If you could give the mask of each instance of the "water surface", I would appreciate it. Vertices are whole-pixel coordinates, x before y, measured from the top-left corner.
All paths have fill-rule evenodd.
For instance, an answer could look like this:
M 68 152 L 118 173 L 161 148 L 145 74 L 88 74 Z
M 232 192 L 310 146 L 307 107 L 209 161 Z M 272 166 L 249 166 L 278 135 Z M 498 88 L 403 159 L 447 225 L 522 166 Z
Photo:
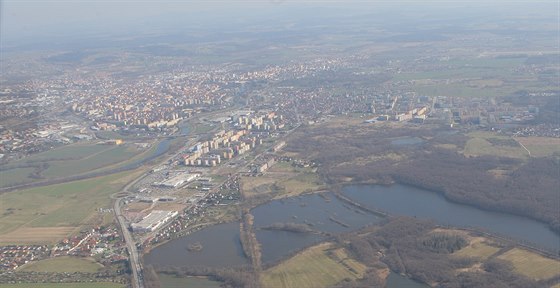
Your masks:
M 388 276 L 387 280 L 386 285 L 387 288 L 428 288 L 431 287 L 427 285 L 413 280 L 402 275 L 392 272 Z
M 262 262 L 266 263 L 279 260 L 327 238 L 323 233 L 329 233 L 333 234 L 355 230 L 365 226 L 379 222 L 380 218 L 350 206 L 336 198 L 332 193 L 326 193 L 322 195 L 314 194 L 273 201 L 257 207 L 252 210 L 257 240 L 261 243 Z M 174 240 L 153 249 L 144 259 L 149 264 L 156 264 L 164 266 L 204 266 L 215 267 L 236 266 L 248 263 L 244 256 L 239 238 L 239 222 L 235 223 L 216 225 Z M 276 223 L 289 223 L 289 222 L 309 225 L 309 227 L 322 233 L 300 233 L 285 231 L 261 229 Z M 199 242 L 204 246 L 201 252 L 191 252 L 187 250 L 188 245 Z
M 148 254 L 144 256 L 144 260 L 147 264 L 178 267 L 185 266 L 223 267 L 230 267 L 248 264 L 248 260 L 244 255 L 239 238 L 239 223 L 235 223 L 221 224 L 209 227 L 186 236 L 175 239 L 155 248 Z M 202 251 L 189 251 L 188 246 L 197 242 L 203 245 Z
M 273 201 L 257 207 L 252 210 L 257 239 L 261 245 L 262 259 L 263 263 L 280 260 L 281 258 L 327 238 L 323 235 L 273 230 L 263 230 L 259 229 L 275 223 L 290 223 L 307 224 L 310 228 L 324 233 L 335 234 L 356 230 L 379 222 L 380 218 L 367 212 L 361 211 L 343 202 L 335 197 L 333 193 L 325 193 L 321 194 L 313 194 Z
M 471 206 L 454 203 L 447 200 L 437 193 L 414 187 L 402 185 L 383 186 L 377 185 L 353 185 L 343 188 L 343 194 L 367 207 L 380 209 L 389 213 L 409 216 L 433 220 L 441 224 L 462 227 L 474 227 L 483 229 L 499 235 L 503 235 L 518 240 L 528 242 L 551 251 L 560 251 L 560 236 L 548 228 L 547 224 L 527 218 L 505 213 L 487 211 Z

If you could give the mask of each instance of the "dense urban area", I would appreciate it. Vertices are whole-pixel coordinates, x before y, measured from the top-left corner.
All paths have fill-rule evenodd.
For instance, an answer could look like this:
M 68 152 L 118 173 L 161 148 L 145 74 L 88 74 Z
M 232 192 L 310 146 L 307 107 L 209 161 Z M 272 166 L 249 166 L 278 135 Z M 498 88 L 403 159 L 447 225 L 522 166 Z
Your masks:
M 389 28 L 397 19 L 385 22 L 362 15 L 355 19 L 335 16 L 326 30 L 304 25 L 294 32 L 280 23 L 265 25 L 266 35 L 249 33 L 254 28 L 242 26 L 218 39 L 208 35 L 197 40 L 150 42 L 150 37 L 139 36 L 129 42 L 107 38 L 105 46 L 38 49 L 26 52 L 16 47 L 2 46 L 0 94 L 0 287 L 56 287 L 72 283 L 77 287 L 397 287 L 560 287 L 560 193 L 560 106 L 558 29 L 546 24 L 552 14 L 515 14 L 465 20 L 469 28 L 459 29 L 460 24 L 436 30 L 426 22 L 399 32 Z M 423 191 L 463 213 L 484 213 L 523 222 L 519 225 L 475 223 L 477 216 L 459 215 L 456 224 L 411 208 L 409 212 L 374 204 L 385 202 L 362 194 L 396 187 L 403 191 Z M 511 25 L 501 30 L 491 23 Z M 407 194 L 400 200 L 418 197 Z

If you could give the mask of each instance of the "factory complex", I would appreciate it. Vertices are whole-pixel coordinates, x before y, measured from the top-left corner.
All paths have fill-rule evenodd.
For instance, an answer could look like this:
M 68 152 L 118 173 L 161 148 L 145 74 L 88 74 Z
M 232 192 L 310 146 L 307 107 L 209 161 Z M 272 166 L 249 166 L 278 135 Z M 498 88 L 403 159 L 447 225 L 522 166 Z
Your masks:
M 154 210 L 140 221 L 141 222 L 131 224 L 131 227 L 134 232 L 151 232 L 155 230 L 174 218 L 174 217 L 178 215 L 178 211 L 168 211 Z

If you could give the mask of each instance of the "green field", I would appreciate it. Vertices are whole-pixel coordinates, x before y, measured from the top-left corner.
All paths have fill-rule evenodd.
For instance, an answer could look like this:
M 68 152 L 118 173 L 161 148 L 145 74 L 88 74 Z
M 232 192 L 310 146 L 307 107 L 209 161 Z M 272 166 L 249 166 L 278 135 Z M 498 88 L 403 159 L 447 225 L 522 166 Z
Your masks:
M 104 282 L 97 282 L 93 283 L 32 283 L 10 284 L 0 284 L 0 288 L 123 288 L 127 286 L 125 285 L 116 283 Z
M 471 156 L 489 155 L 505 157 L 525 159 L 529 156 L 528 152 L 511 137 L 496 135 L 495 133 L 487 132 L 473 132 L 468 134 L 470 138 L 467 142 L 463 152 L 464 155 Z
M 189 131 L 193 134 L 202 134 L 207 133 L 211 131 L 217 127 L 217 125 L 209 123 L 197 123 L 199 124 L 195 124 L 191 125 Z
M 34 180 L 29 177 L 35 170 L 35 168 L 18 168 L 0 171 L 0 187 L 6 187 L 10 186 L 30 182 Z
M 186 287 L 201 288 L 219 288 L 222 283 L 220 282 L 210 280 L 205 277 L 177 277 L 173 275 L 163 274 L 158 274 L 158 278 L 160 279 L 160 283 L 162 288 L 182 288 Z
M 46 178 L 53 178 L 64 177 L 64 176 L 81 174 L 124 161 L 134 156 L 140 152 L 136 148 L 120 145 L 122 146 L 110 146 L 111 148 L 95 154 L 82 158 L 74 160 L 56 161 L 52 161 L 48 162 L 50 166 L 43 173 Z
M 560 261 L 552 259 L 518 248 L 514 248 L 499 256 L 497 258 L 511 262 L 517 272 L 535 280 L 542 280 L 551 278 L 560 275 Z
M 85 158 L 93 155 L 100 152 L 113 148 L 115 146 L 102 145 L 94 143 L 90 143 L 86 144 L 76 144 L 68 145 L 60 147 L 44 152 L 33 155 L 30 156 L 18 161 L 18 163 L 25 163 L 47 161 L 51 160 L 70 159 Z
M 422 85 L 415 85 L 411 88 L 417 93 L 421 95 L 434 96 L 444 96 L 467 97 L 501 97 L 506 96 L 519 89 L 516 88 L 500 87 L 480 88 L 472 87 L 464 83 L 454 83 L 450 84 L 444 84 Z
M 487 259 L 491 256 L 498 252 L 500 248 L 489 245 L 479 241 L 474 241 L 467 246 L 452 254 L 461 257 L 469 257 L 483 259 Z
M 395 80 L 406 80 L 429 79 L 479 78 L 497 77 L 502 78 L 509 78 L 514 74 L 509 70 L 523 64 L 525 60 L 524 58 L 472 58 L 470 59 L 460 59 L 443 62 L 447 67 L 443 69 L 431 71 L 426 71 L 415 73 L 403 73 L 395 75 Z
M 520 144 L 524 145 L 526 149 L 530 151 L 532 157 L 543 157 L 550 156 L 556 154 L 560 154 L 560 138 L 544 137 L 518 137 L 514 139 L 520 143 Z
M 280 197 L 287 197 L 296 196 L 308 192 L 317 191 L 325 188 L 321 181 L 317 173 L 304 172 L 296 176 L 283 181 L 278 182 L 277 184 L 280 188 L 281 193 Z
M 331 243 L 325 243 L 312 247 L 285 261 L 280 264 L 269 269 L 264 272 L 261 278 L 263 287 L 277 288 L 284 287 L 292 287 L 296 288 L 303 287 L 329 287 L 347 278 L 352 279 L 362 278 L 365 271 L 365 266 L 357 261 L 350 259 L 346 259 L 347 263 L 342 262 L 340 257 L 344 257 L 345 252 L 339 252 L 333 249 L 332 256 L 327 255 L 332 247 Z
M 94 273 L 100 270 L 103 266 L 92 259 L 88 258 L 75 257 L 67 256 L 63 256 L 39 261 L 26 264 L 18 269 L 18 271 L 31 272 L 49 272 L 53 273 L 70 272 L 83 272 Z
M 514 72 L 516 68 L 523 66 L 526 58 L 522 57 L 514 58 L 499 58 L 485 57 L 483 58 L 453 59 L 449 61 L 442 61 L 440 65 L 445 65 L 445 69 L 395 74 L 393 80 L 396 81 L 414 81 L 411 88 L 416 92 L 423 95 L 436 96 L 481 97 L 502 97 L 523 89 L 530 90 L 540 90 L 549 85 L 542 80 L 535 76 L 519 75 Z
M 12 242 L 17 242 L 19 230 L 27 228 L 42 227 L 49 228 L 78 227 L 85 223 L 93 216 L 98 215 L 97 208 L 111 208 L 110 195 L 118 191 L 139 172 L 128 171 L 107 176 L 72 182 L 35 188 L 0 194 L 0 235 L 0 242 L 8 239 Z M 24 241 L 26 233 L 22 233 L 22 241 Z
M 109 167 L 126 164 L 132 159 L 137 159 L 136 157 L 150 156 L 152 149 L 144 153 L 134 145 L 111 145 L 93 144 L 77 144 L 64 146 L 48 151 L 33 155 L 11 163 L 2 166 L 8 170 L 0 171 L 0 187 L 5 187 L 18 184 L 28 183 L 41 180 L 74 176 Z M 40 170 L 40 179 L 30 177 L 32 173 Z M 23 165 L 33 165 L 37 167 L 31 167 L 19 168 Z M 41 170 L 38 166 L 44 166 Z

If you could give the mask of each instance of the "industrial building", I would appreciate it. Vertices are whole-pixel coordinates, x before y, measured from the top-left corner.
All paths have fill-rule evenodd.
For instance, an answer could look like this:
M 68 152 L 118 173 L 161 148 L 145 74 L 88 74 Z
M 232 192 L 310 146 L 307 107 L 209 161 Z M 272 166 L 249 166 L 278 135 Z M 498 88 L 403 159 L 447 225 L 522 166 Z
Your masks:
M 140 221 L 141 222 L 131 224 L 132 230 L 135 232 L 151 232 L 162 226 L 162 225 L 171 220 L 178 215 L 178 211 L 166 211 L 154 210 Z
M 199 176 L 199 174 L 189 173 L 182 173 L 178 175 L 159 183 L 156 183 L 157 186 L 160 186 L 170 188 L 176 188 L 184 184 L 192 181 Z

